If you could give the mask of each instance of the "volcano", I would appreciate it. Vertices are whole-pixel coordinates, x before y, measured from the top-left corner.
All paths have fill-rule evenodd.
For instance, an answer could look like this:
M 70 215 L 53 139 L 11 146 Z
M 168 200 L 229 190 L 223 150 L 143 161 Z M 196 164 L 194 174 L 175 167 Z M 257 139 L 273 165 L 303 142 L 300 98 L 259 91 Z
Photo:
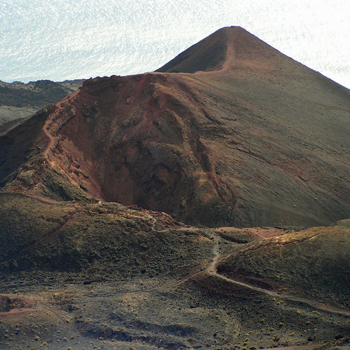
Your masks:
M 226 225 L 245 226 L 309 226 L 326 224 L 350 217 L 349 197 L 350 149 L 349 131 L 350 91 L 281 53 L 240 27 L 229 27 L 221 29 L 187 50 L 153 73 L 122 77 L 116 76 L 86 80 L 79 90 L 8 131 L 0 137 L 0 186 L 4 192 L 19 192 L 55 200 L 74 200 L 115 202 L 167 213 L 185 223 L 214 226 Z
M 280 53 L 242 28 L 223 28 L 187 50 L 153 73 L 124 77 L 116 76 L 86 80 L 82 87 L 57 103 L 41 110 L 31 117 L 2 125 L 0 133 L 0 348 L 102 349 L 282 349 L 349 349 L 350 275 L 349 133 L 350 91 Z

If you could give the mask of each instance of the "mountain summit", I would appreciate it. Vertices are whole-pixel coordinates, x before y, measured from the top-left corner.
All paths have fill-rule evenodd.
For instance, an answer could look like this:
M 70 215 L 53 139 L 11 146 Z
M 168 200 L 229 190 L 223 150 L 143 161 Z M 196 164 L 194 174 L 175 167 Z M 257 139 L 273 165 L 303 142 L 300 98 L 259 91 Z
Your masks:
M 200 71 L 215 71 L 233 69 L 237 65 L 241 64 L 245 61 L 253 62 L 254 61 L 261 63 L 262 60 L 271 61 L 274 55 L 279 54 L 277 50 L 274 49 L 241 27 L 227 27 L 219 30 L 183 52 L 162 67 L 157 70 L 157 72 L 184 73 L 194 73 Z
M 59 200 L 97 199 L 166 212 L 187 223 L 210 225 L 226 224 L 240 226 L 266 225 L 271 226 L 308 226 L 333 222 L 350 216 L 349 192 L 350 152 L 349 129 L 350 91 L 289 58 L 240 27 L 221 29 L 184 52 L 154 73 L 133 76 L 90 79 L 76 92 L 0 137 L 0 184 L 4 191 L 18 191 Z
M 225 61 L 228 49 L 229 42 L 228 41 L 228 33 L 230 28 L 225 28 L 219 30 L 188 49 L 181 53 L 172 60 L 157 70 L 157 72 L 186 73 L 193 73 L 197 71 L 211 71 L 220 69 Z

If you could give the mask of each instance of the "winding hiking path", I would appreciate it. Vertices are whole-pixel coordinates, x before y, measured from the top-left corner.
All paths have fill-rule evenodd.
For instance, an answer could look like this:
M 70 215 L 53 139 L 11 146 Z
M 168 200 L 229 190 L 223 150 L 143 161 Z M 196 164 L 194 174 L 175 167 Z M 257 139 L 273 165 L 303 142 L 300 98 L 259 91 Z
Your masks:
M 3 195 L 16 196 L 20 196 L 28 198 L 37 200 L 42 203 L 52 205 L 57 205 L 55 206 L 66 204 L 66 202 L 62 201 L 58 201 L 51 199 L 50 198 L 36 195 L 22 192 L 17 192 L 5 191 L 0 193 L 1 197 Z
M 49 160 L 48 155 L 50 151 L 56 147 L 58 143 L 58 139 L 52 136 L 53 135 L 49 132 L 50 128 L 50 124 L 52 123 L 52 119 L 48 117 L 44 125 L 43 130 L 46 135 L 49 139 L 49 143 L 47 147 L 44 151 L 43 154 L 45 157 L 45 158 Z
M 314 300 L 278 292 L 263 288 L 244 282 L 227 277 L 218 273 L 217 268 L 218 264 L 228 256 L 226 255 L 221 255 L 220 248 L 224 240 L 221 236 L 210 229 L 205 229 L 205 236 L 213 241 L 212 252 L 212 259 L 206 268 L 197 270 L 196 272 L 192 273 L 178 281 L 162 287 L 169 289 L 174 289 L 188 281 L 193 279 L 198 276 L 202 275 L 213 276 L 226 282 L 239 286 L 273 297 L 300 303 L 307 305 L 317 310 L 333 314 L 350 317 L 350 310 L 342 310 L 335 307 L 324 304 Z M 139 288 L 132 290 L 119 290 L 119 292 L 127 293 L 144 292 L 152 292 L 159 289 L 159 286 L 155 286 L 148 288 Z M 194 227 L 184 227 L 177 230 L 182 231 L 198 231 L 198 228 Z M 169 229 L 159 231 L 161 232 L 165 232 Z
M 343 310 L 323 304 L 314 300 L 283 293 L 280 293 L 259 287 L 227 277 L 218 273 L 217 271 L 217 267 L 220 261 L 222 261 L 226 256 L 222 257 L 219 246 L 222 241 L 221 237 L 208 229 L 209 236 L 214 242 L 212 250 L 213 256 L 211 263 L 207 267 L 205 271 L 206 274 L 223 280 L 229 283 L 237 285 L 251 290 L 265 294 L 272 297 L 276 297 L 290 301 L 302 303 L 310 306 L 318 310 L 334 314 L 347 316 L 350 317 L 350 310 Z

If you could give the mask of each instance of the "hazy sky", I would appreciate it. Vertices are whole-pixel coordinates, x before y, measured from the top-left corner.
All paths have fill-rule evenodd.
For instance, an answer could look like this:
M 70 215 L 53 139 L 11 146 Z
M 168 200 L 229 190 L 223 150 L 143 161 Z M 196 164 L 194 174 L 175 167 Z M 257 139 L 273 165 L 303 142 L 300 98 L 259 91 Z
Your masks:
M 155 70 L 185 49 L 223 26 L 241 26 L 290 57 L 350 88 L 350 0 L 325 1 L 319 0 L 185 0 L 58 0 L 0 0 L 0 80 L 11 82 L 15 80 L 27 82 L 31 80 L 48 79 L 59 81 L 69 79 L 100 76 L 136 74 Z

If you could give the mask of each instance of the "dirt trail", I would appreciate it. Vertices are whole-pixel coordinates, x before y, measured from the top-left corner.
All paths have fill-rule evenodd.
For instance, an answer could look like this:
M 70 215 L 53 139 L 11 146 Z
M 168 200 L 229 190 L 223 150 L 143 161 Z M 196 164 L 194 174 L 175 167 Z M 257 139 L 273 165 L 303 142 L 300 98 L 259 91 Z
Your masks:
M 233 68 L 235 63 L 236 57 L 234 46 L 233 39 L 231 38 L 228 43 L 227 46 L 226 56 L 224 61 L 223 62 L 221 67 L 217 69 L 209 71 L 199 71 L 195 72 L 196 77 L 197 76 L 208 76 L 213 75 L 217 76 L 219 74 L 224 75 L 228 73 Z
M 49 131 L 50 128 L 51 118 L 48 118 L 45 123 L 43 129 L 44 132 L 49 139 L 49 143 L 47 147 L 43 153 L 44 157 L 48 159 L 48 155 L 50 151 L 50 150 L 54 149 L 57 145 L 58 141 L 57 139 L 53 137 Z
M 193 273 L 192 273 L 178 281 L 169 285 L 163 285 L 164 288 L 172 290 L 197 276 L 205 274 L 211 276 L 221 279 L 229 283 L 237 285 L 269 296 L 283 299 L 308 305 L 317 310 L 327 312 L 333 314 L 341 315 L 350 317 L 350 310 L 343 310 L 327 305 L 321 303 L 317 301 L 301 297 L 295 296 L 266 289 L 244 282 L 233 279 L 220 274 L 217 271 L 218 264 L 228 256 L 226 255 L 222 255 L 220 251 L 220 246 L 223 245 L 223 238 L 210 229 L 205 229 L 205 235 L 213 241 L 212 254 L 212 259 L 208 266 L 204 269 L 200 269 Z M 124 290 L 126 291 L 119 290 L 119 292 L 127 293 L 146 292 L 152 292 L 158 290 L 160 286 L 156 286 L 149 288 L 138 288 L 134 290 Z M 192 231 L 197 232 L 199 229 L 195 227 L 185 227 L 177 229 L 180 231 Z M 165 232 L 167 229 L 161 231 Z M 203 234 L 202 228 L 201 230 Z
M 67 214 L 67 218 L 64 223 L 59 223 L 59 226 L 48 232 L 44 235 L 35 241 L 26 246 L 19 251 L 15 253 L 15 258 L 21 256 L 22 253 L 35 247 L 41 242 L 55 235 L 66 226 L 73 220 L 74 220 L 76 213 L 72 212 Z
M 56 205 L 61 205 L 67 203 L 63 201 L 58 201 L 45 197 L 27 193 L 21 192 L 17 192 L 5 191 L 0 193 L 2 194 L 0 195 L 16 195 L 35 199 L 45 204 Z
M 16 315 L 20 315 L 24 313 L 33 312 L 37 311 L 39 309 L 35 308 L 26 308 L 22 307 L 24 308 L 13 309 L 9 311 L 5 312 L 0 312 L 0 319 L 4 317 L 6 317 Z
M 21 296 L 14 294 L 0 294 L 0 302 L 4 305 L 8 305 L 9 303 L 13 304 L 11 309 L 8 311 L 4 311 L 0 312 L 0 319 L 4 317 L 21 314 L 24 313 L 29 312 L 33 312 L 37 310 L 37 302 L 34 300 L 30 298 Z
M 317 301 L 284 293 L 280 293 L 266 289 L 255 286 L 248 283 L 243 282 L 221 275 L 217 271 L 217 267 L 220 261 L 222 261 L 227 256 L 222 257 L 219 245 L 221 244 L 222 238 L 218 235 L 211 231 L 208 231 L 210 237 L 214 242 L 212 250 L 213 256 L 211 263 L 208 266 L 205 271 L 206 275 L 214 276 L 223 280 L 227 282 L 247 288 L 254 291 L 262 293 L 267 295 L 305 304 L 306 304 L 318 310 L 330 313 L 339 315 L 350 316 L 350 310 L 343 310 L 323 304 Z

